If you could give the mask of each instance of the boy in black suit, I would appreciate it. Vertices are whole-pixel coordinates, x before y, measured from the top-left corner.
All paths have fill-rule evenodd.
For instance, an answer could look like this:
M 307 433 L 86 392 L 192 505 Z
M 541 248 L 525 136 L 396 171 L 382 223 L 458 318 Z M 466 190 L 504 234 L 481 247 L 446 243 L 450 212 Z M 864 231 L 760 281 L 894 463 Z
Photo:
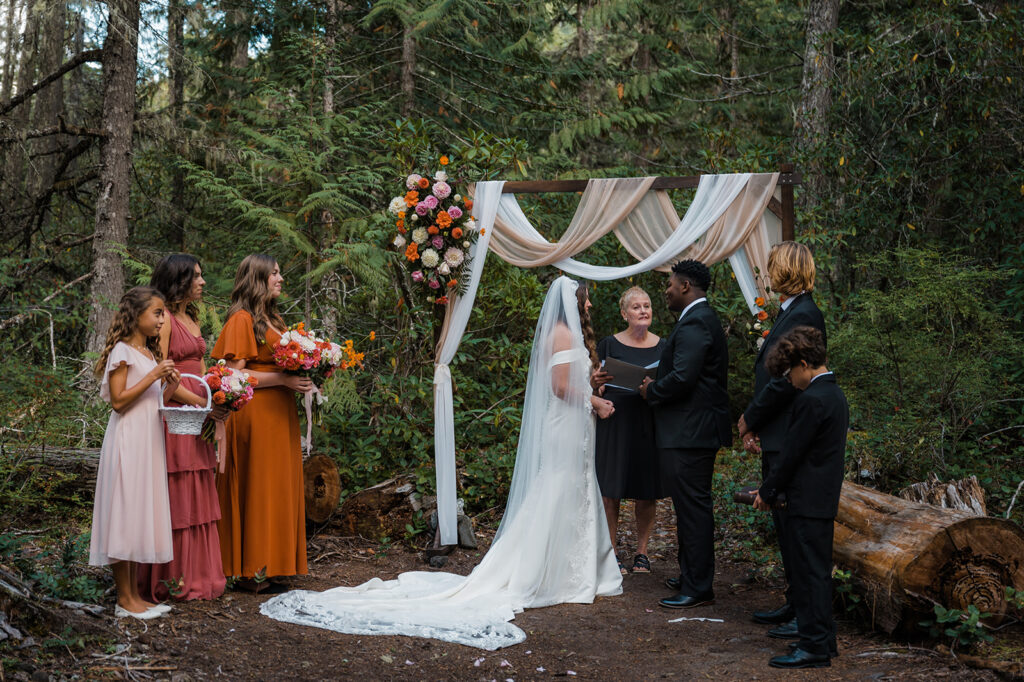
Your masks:
M 714 521 L 712 499 L 712 480 L 715 457 L 719 447 L 730 444 L 732 438 L 727 395 L 728 354 L 725 335 L 717 316 L 706 300 L 706 292 L 710 285 L 710 272 L 704 264 L 695 260 L 684 260 L 674 265 L 665 294 L 669 309 L 681 313 L 660 359 L 655 380 L 646 379 L 638 390 L 652 407 L 655 425 L 655 440 L 667 489 L 673 500 L 677 521 L 679 577 L 665 581 L 677 593 L 659 601 L 665 608 L 690 608 L 715 602 L 712 587 L 714 572 Z
M 799 639 L 790 654 L 772 658 L 769 665 L 780 668 L 827 667 L 836 654 L 835 625 L 832 615 L 832 584 L 831 579 L 833 528 L 843 479 L 848 417 L 847 402 L 832 373 L 827 369 L 823 334 L 811 326 L 799 326 L 781 338 L 768 353 L 766 364 L 771 375 L 784 377 L 800 392 L 792 402 L 792 414 L 779 458 L 760 486 L 754 506 L 767 512 L 781 492 L 786 492 L 787 508 L 784 544 L 790 551 L 792 602 L 796 615 Z

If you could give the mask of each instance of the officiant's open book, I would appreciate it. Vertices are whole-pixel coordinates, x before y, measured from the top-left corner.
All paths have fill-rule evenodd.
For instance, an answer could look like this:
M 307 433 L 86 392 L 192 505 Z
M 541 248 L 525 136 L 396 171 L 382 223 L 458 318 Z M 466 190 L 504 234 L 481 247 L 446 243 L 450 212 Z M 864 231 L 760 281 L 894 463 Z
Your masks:
M 659 362 L 644 366 L 640 366 L 609 357 L 602 361 L 602 368 L 614 378 L 605 385 L 635 392 L 646 376 L 655 379 Z

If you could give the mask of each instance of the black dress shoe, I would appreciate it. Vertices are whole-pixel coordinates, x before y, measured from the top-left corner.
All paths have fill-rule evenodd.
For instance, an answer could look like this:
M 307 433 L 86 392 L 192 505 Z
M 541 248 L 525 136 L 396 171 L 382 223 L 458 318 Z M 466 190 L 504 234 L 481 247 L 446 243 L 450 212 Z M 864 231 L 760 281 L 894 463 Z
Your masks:
M 829 652 L 829 657 L 834 659 L 840 657 L 835 643 L 834 642 L 830 645 Z M 787 645 L 791 652 L 799 647 L 799 642 L 791 642 Z
M 692 597 L 681 593 L 673 597 L 664 598 L 659 601 L 659 605 L 666 608 L 681 609 L 687 609 L 705 605 L 714 604 L 714 595 L 712 591 L 698 597 Z
M 796 619 L 794 617 L 793 619 L 770 630 L 766 634 L 770 637 L 780 639 L 798 639 L 802 636 L 799 633 Z
M 796 648 L 788 655 L 777 656 L 770 659 L 769 666 L 776 668 L 794 669 L 805 668 L 814 668 L 829 667 L 831 664 L 829 656 L 825 654 L 812 654 L 807 652 L 800 648 Z
M 681 587 L 681 579 L 678 577 L 670 577 L 665 580 L 666 586 L 675 591 L 679 591 Z
M 754 612 L 752 615 L 754 622 L 765 624 L 779 624 L 787 622 L 791 620 L 796 616 L 793 608 L 788 602 L 782 606 L 773 610 Z

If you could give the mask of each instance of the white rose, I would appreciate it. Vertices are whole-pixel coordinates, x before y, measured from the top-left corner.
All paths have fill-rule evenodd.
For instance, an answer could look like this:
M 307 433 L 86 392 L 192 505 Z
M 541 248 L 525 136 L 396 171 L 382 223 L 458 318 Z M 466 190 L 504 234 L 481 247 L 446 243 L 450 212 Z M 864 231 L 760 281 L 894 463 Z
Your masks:
M 388 209 L 391 213 L 396 215 L 400 212 L 405 210 L 405 200 L 401 197 L 394 197 L 391 201 Z
M 469 230 L 474 230 L 476 229 L 476 225 L 475 221 L 471 218 L 467 220 L 465 224 L 465 228 Z
M 419 216 L 417 214 L 413 213 L 412 214 L 410 217 L 411 222 L 415 222 L 419 220 Z
M 753 325 L 753 326 L 755 330 L 761 330 L 762 328 L 762 326 L 760 322 L 758 322 Z
M 415 243 L 420 244 L 424 243 L 427 239 L 428 235 L 426 228 L 415 228 L 412 233 L 412 238 Z
M 435 173 L 434 177 L 435 181 L 443 182 L 447 181 L 448 177 L 446 171 L 440 170 Z
M 472 244 L 468 241 L 464 241 L 462 245 L 463 245 L 464 248 L 469 249 L 471 245 Z
M 455 194 L 453 198 L 454 201 L 457 202 L 461 202 L 462 200 L 462 196 L 459 194 Z
M 438 265 L 440 258 L 438 252 L 433 249 L 427 249 L 425 250 L 421 256 L 421 260 L 424 266 L 428 268 L 432 268 Z
M 437 272 L 441 275 L 448 275 L 450 272 L 450 268 L 446 262 L 442 262 L 437 268 Z
M 407 243 L 405 238 L 400 234 L 394 238 L 393 244 L 396 248 L 400 249 L 404 247 Z

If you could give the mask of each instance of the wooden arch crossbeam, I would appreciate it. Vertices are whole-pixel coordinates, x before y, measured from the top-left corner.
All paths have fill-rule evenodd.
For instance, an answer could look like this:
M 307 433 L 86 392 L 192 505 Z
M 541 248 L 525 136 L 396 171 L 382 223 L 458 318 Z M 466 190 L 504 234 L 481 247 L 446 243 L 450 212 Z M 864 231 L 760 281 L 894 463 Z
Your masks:
M 802 183 L 802 174 L 794 170 L 793 164 L 781 164 L 778 185 L 781 190 L 781 201 L 772 196 L 767 208 L 782 221 L 782 239 L 791 241 L 795 235 L 794 186 Z M 511 181 L 504 184 L 502 193 L 526 194 L 531 193 L 583 192 L 586 188 L 588 180 L 582 180 L 549 180 Z M 699 182 L 700 175 L 693 176 L 657 177 L 651 186 L 652 190 L 696 188 Z

